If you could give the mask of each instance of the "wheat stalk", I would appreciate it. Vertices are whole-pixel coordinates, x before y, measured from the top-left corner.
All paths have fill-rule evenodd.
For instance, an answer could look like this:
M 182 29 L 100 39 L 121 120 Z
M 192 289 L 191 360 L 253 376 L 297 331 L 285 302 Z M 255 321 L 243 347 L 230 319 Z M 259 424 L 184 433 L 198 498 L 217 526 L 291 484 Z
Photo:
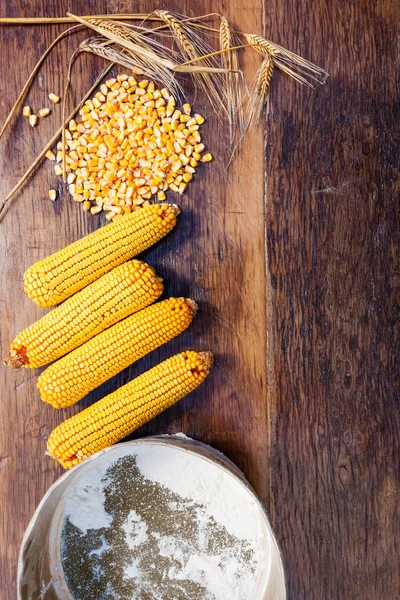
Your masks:
M 138 66 L 133 64 L 133 60 L 129 56 L 110 46 L 99 38 L 100 39 L 90 38 L 82 43 L 80 47 L 80 52 L 85 52 L 92 53 L 104 59 L 124 67 L 132 71 L 136 75 L 144 75 L 143 71 Z
M 243 34 L 248 44 L 256 50 L 260 54 L 265 57 L 274 56 L 279 54 L 279 50 L 270 42 L 260 36 L 253 34 Z
M 266 58 L 264 59 L 259 72 L 258 83 L 258 90 L 257 88 L 258 95 L 265 99 L 268 96 L 269 88 L 272 77 L 274 66 L 273 60 L 270 56 L 266 56 Z
M 39 69 L 48 55 L 49 55 L 51 51 L 58 43 L 62 39 L 67 35 L 69 35 L 74 29 L 74 33 L 81 28 L 80 24 L 70 28 L 60 34 L 48 47 L 42 55 L 32 71 L 29 76 L 10 112 L 6 119 L 0 132 L 0 139 L 1 139 L 18 107 L 21 103 L 34 79 Z
M 233 141 L 235 130 L 239 128 L 239 134 L 241 133 L 242 125 L 241 112 L 240 108 L 242 104 L 242 96 L 238 74 L 230 71 L 239 71 L 238 49 L 233 47 L 235 46 L 234 33 L 227 19 L 221 15 L 219 36 L 220 48 L 226 51 L 221 56 L 221 62 L 228 71 L 226 75 L 227 97 L 227 106 L 231 144 Z
M 256 125 L 261 115 L 263 107 L 268 98 L 269 90 L 274 68 L 274 62 L 272 57 L 267 54 L 263 60 L 261 65 L 256 74 L 251 90 L 251 97 L 247 107 L 247 124 L 245 130 Z
M 300 83 L 312 88 L 314 87 L 313 81 L 322 84 L 326 82 L 328 75 L 324 70 L 301 57 L 272 42 L 254 34 L 243 34 L 248 44 L 252 46 L 256 52 L 265 57 L 270 56 L 273 58 L 274 65 L 282 71 Z
M 86 25 L 98 33 L 117 44 L 118 44 L 140 56 L 145 60 L 150 62 L 154 62 L 160 66 L 168 68 L 172 70 L 174 66 L 173 62 L 158 55 L 147 46 L 138 44 L 133 42 L 125 36 L 123 36 L 115 31 L 111 31 L 109 27 L 104 27 L 102 21 L 96 22 L 85 19 L 67 12 L 68 15 L 73 17 L 81 23 Z
M 0 214 L 6 204 L 36 168 L 47 151 L 64 131 L 65 127 L 90 95 L 100 80 L 116 63 L 136 73 L 160 82 L 177 96 L 182 90 L 177 80 L 177 73 L 191 73 L 196 84 L 204 90 L 217 113 L 225 112 L 229 120 L 231 143 L 239 136 L 238 144 L 249 127 L 255 125 L 260 117 L 269 92 L 272 75 L 275 67 L 301 83 L 312 87 L 314 82 L 325 83 L 328 74 L 322 69 L 278 45 L 258 35 L 234 31 L 226 18 L 216 13 L 190 18 L 183 17 L 162 9 L 150 14 L 96 15 L 81 17 L 68 13 L 66 17 L 47 19 L 0 19 L 0 24 L 38 24 L 79 22 L 76 26 L 60 34 L 48 48 L 33 70 L 0 132 L 1 137 L 44 60 L 59 41 L 70 32 L 85 26 L 94 31 L 101 37 L 91 38 L 80 45 L 71 58 L 63 100 L 63 125 L 9 194 L 0 208 Z M 80 52 L 91 52 L 110 62 L 98 80 L 75 110 L 65 119 L 65 103 L 74 60 Z M 239 66 L 239 50 L 244 51 L 249 46 L 263 59 L 249 90 Z M 159 36 L 172 35 L 178 49 L 170 49 Z M 214 37 L 219 34 L 219 50 L 206 42 L 206 36 Z M 218 29 L 205 23 L 207 19 L 217 17 L 221 20 Z M 157 23 L 156 27 L 143 25 L 146 20 Z M 142 21 L 139 25 L 123 22 L 127 20 Z
M 165 21 L 174 37 L 183 56 L 190 61 L 201 59 L 202 56 L 186 32 L 185 25 L 169 12 L 165 10 L 157 10 L 154 14 Z M 219 91 L 217 82 L 213 78 L 208 71 L 211 69 L 215 72 L 213 66 L 206 62 L 206 68 L 200 67 L 201 68 L 190 67 L 189 72 L 193 73 L 194 81 L 204 90 L 213 106 L 218 109 L 228 114 L 223 97 Z M 176 66 L 175 70 L 180 71 L 185 65 Z
M 227 19 L 223 16 L 221 16 L 220 28 L 219 35 L 220 44 L 220 48 L 228 51 L 222 55 L 222 60 L 225 64 L 227 69 L 232 69 L 233 56 L 230 50 L 231 46 L 233 46 L 233 33 L 229 23 Z
M 153 13 L 157 16 L 161 18 L 167 24 L 174 36 L 177 42 L 182 53 L 186 58 L 193 59 L 199 56 L 196 49 L 185 34 L 183 28 L 176 18 L 171 15 L 168 11 L 164 10 L 158 10 Z
M 73 23 L 75 19 L 68 16 L 64 16 L 62 17 L 30 17 L 26 18 L 22 17 L 6 17 L 0 18 L 0 24 L 19 25 L 31 25 L 62 24 Z M 137 13 L 132 14 L 114 14 L 92 15 L 85 15 L 81 17 L 84 19 L 90 19 L 97 18 L 95 19 L 122 20 L 141 20 L 146 19 L 156 21 L 162 20 L 149 14 Z

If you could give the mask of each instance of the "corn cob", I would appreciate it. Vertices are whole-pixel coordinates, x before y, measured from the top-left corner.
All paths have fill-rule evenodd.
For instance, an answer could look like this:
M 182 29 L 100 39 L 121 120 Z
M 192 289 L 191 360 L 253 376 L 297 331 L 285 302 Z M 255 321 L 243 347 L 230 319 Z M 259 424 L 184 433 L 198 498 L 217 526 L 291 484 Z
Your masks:
M 7 366 L 18 368 L 22 366 L 29 368 L 36 368 L 47 364 L 74 349 L 105 329 L 131 314 L 140 310 L 155 301 L 163 291 L 162 280 L 156 276 L 153 268 L 139 260 L 132 260 L 117 267 L 45 315 L 38 321 L 16 336 L 11 345 Z
M 37 383 L 43 401 L 47 402 L 57 408 L 65 408 L 79 401 L 92 390 L 137 360 L 182 332 L 189 326 L 197 309 L 196 303 L 191 299 L 177 298 L 170 298 L 146 308 L 111 327 L 101 333 L 56 362 L 45 370 L 40 376 Z
M 194 390 L 208 375 L 213 363 L 213 355 L 209 352 L 187 351 L 176 355 L 151 369 L 83 411 L 66 420 L 53 430 L 48 440 L 47 449 L 50 455 L 66 469 L 73 467 L 84 459 L 117 442 Z
M 159 204 L 154 204 L 139 209 L 109 225 L 98 230 L 29 267 L 24 275 L 25 292 L 38 306 L 45 307 L 53 306 L 61 302 L 97 279 L 115 267 L 142 252 L 166 235 L 175 225 L 179 209 L 175 205 Z

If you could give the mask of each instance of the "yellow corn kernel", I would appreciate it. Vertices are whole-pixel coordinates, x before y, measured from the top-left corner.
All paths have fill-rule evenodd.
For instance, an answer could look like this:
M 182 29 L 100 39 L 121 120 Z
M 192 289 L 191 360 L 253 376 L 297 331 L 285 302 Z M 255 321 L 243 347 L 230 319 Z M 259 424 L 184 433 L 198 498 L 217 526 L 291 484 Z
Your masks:
M 25 293 L 38 305 L 44 307 L 54 306 L 97 279 L 118 265 L 142 252 L 162 238 L 175 226 L 179 210 L 177 206 L 164 204 L 153 204 L 144 210 L 127 215 L 116 224 L 101 228 L 29 267 L 24 275 Z
M 56 190 L 52 189 L 50 189 L 48 193 L 49 195 L 50 200 L 52 200 L 54 202 L 56 200 L 57 194 Z
M 23 366 L 30 368 L 36 368 L 47 364 L 64 355 L 87 341 L 108 327 L 129 315 L 147 306 L 156 300 L 163 291 L 162 280 L 156 276 L 153 268 L 137 259 L 120 265 L 98 279 L 45 315 L 38 321 L 16 336 L 11 346 L 7 365 L 16 368 Z
M 104 331 L 48 367 L 40 376 L 37 383 L 42 400 L 57 408 L 63 408 L 73 405 L 94 389 L 139 359 L 184 331 L 190 324 L 197 310 L 197 305 L 192 299 L 170 298 L 145 308 Z
M 43 118 L 49 115 L 50 113 L 51 112 L 49 108 L 43 108 L 38 111 L 38 115 L 42 118 Z
M 54 153 L 50 150 L 48 150 L 45 155 L 45 156 L 48 160 L 55 161 L 56 159 L 56 157 Z
M 213 355 L 209 352 L 186 351 L 176 355 L 159 364 L 88 408 L 63 422 L 52 431 L 49 437 L 47 447 L 49 454 L 65 468 L 71 468 L 86 458 L 124 438 L 153 417 L 159 414 L 199 386 L 209 374 L 213 364 Z
M 199 132 L 198 131 L 194 131 L 192 134 L 193 137 L 196 141 L 196 143 L 200 143 L 201 141 L 201 137 Z
M 23 110 L 22 112 L 24 117 L 30 117 L 32 115 L 32 111 L 30 106 L 24 106 Z
M 30 127 L 35 127 L 37 123 L 38 119 L 37 115 L 31 114 L 29 117 L 29 124 L 32 126 Z
M 191 113 L 191 105 L 188 103 L 184 104 L 182 105 L 183 110 L 186 115 L 190 115 Z
M 205 163 L 208 162 L 212 161 L 213 157 L 212 158 L 212 154 L 208 153 L 204 155 L 200 160 Z
M 51 101 L 56 104 L 60 101 L 60 96 L 54 93 L 50 93 L 48 96 Z

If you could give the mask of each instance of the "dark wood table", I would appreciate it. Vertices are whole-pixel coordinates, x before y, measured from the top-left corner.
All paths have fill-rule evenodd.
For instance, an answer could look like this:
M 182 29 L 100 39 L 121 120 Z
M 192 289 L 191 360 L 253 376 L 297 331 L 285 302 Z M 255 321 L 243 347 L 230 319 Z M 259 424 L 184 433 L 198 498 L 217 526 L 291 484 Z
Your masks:
M 202 308 L 192 329 L 104 385 L 81 404 L 89 404 L 185 346 L 215 351 L 217 366 L 203 387 L 139 431 L 136 435 L 182 431 L 223 451 L 242 469 L 265 504 L 282 549 L 290 600 L 396 600 L 400 597 L 399 296 L 399 132 L 398 77 L 399 11 L 394 0 L 317 0 L 311 3 L 299 0 L 232 0 L 226 3 L 168 1 L 167 8 L 191 15 L 219 10 L 241 30 L 260 33 L 320 65 L 332 74 L 326 86 L 310 91 L 277 74 L 273 77 L 269 112 L 262 127 L 248 136 L 229 172 L 224 168 L 228 155 L 227 128 L 210 114 L 203 135 L 216 160 L 198 175 L 180 202 L 183 212 L 177 230 L 144 257 L 166 278 L 168 295 L 192 295 Z M 63 472 L 45 453 L 46 438 L 53 427 L 81 406 L 59 411 L 41 403 L 36 387 L 37 371 L 0 369 L 1 387 L 0 443 L 0 595 L 3 600 L 14 600 L 18 551 L 25 527 L 45 491 Z M 103 218 L 88 215 L 65 199 L 52 204 L 46 192 L 57 183 L 50 162 L 45 163 L 17 196 L 0 224 L 0 289 L 2 357 L 15 334 L 43 313 L 23 294 L 22 275 L 28 265 L 105 223 Z M 34 27 L 0 27 L 0 122 L 4 120 L 15 98 L 39 56 L 65 25 Z M 23 117 L 16 118 L 0 143 L 0 193 L 3 198 L 51 135 L 61 119 L 60 105 L 33 132 Z M 160 6 L 154 2 L 53 0 L 2 3 L 0 16 L 33 16 L 137 11 L 146 13 Z M 48 92 L 62 92 L 68 57 L 79 36 L 59 45 L 43 68 L 26 101 L 36 110 L 47 105 Z M 72 94 L 78 100 L 93 82 L 102 63 L 87 55 L 78 58 Z M 200 97 L 196 109 L 208 112 Z

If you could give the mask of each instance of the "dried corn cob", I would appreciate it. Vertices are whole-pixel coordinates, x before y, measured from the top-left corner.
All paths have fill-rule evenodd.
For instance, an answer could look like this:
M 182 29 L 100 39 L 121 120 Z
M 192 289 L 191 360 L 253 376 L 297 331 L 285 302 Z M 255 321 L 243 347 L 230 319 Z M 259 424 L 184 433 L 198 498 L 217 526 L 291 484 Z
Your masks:
M 14 368 L 22 367 L 35 368 L 45 365 L 74 349 L 105 329 L 131 314 L 140 310 L 155 301 L 163 291 L 162 280 L 156 276 L 153 268 L 137 259 L 120 265 L 45 315 L 38 321 L 19 334 L 12 343 L 7 365 Z
M 179 209 L 175 205 L 159 204 L 152 204 L 127 215 L 115 222 L 94 232 L 31 266 L 24 274 L 25 292 L 38 306 L 47 307 L 56 305 L 94 281 L 115 267 L 143 251 L 155 243 L 168 233 L 175 225 Z
M 49 454 L 67 469 L 72 467 L 88 457 L 120 440 L 194 390 L 208 375 L 213 363 L 213 355 L 209 352 L 186 351 L 170 358 L 120 388 L 83 411 L 66 420 L 53 430 L 49 437 L 47 447 Z
M 191 299 L 177 298 L 170 298 L 146 308 L 107 329 L 49 367 L 40 376 L 37 383 L 43 401 L 47 402 L 57 408 L 65 408 L 77 402 L 92 390 L 137 360 L 182 332 L 189 326 L 197 309 L 196 303 Z

